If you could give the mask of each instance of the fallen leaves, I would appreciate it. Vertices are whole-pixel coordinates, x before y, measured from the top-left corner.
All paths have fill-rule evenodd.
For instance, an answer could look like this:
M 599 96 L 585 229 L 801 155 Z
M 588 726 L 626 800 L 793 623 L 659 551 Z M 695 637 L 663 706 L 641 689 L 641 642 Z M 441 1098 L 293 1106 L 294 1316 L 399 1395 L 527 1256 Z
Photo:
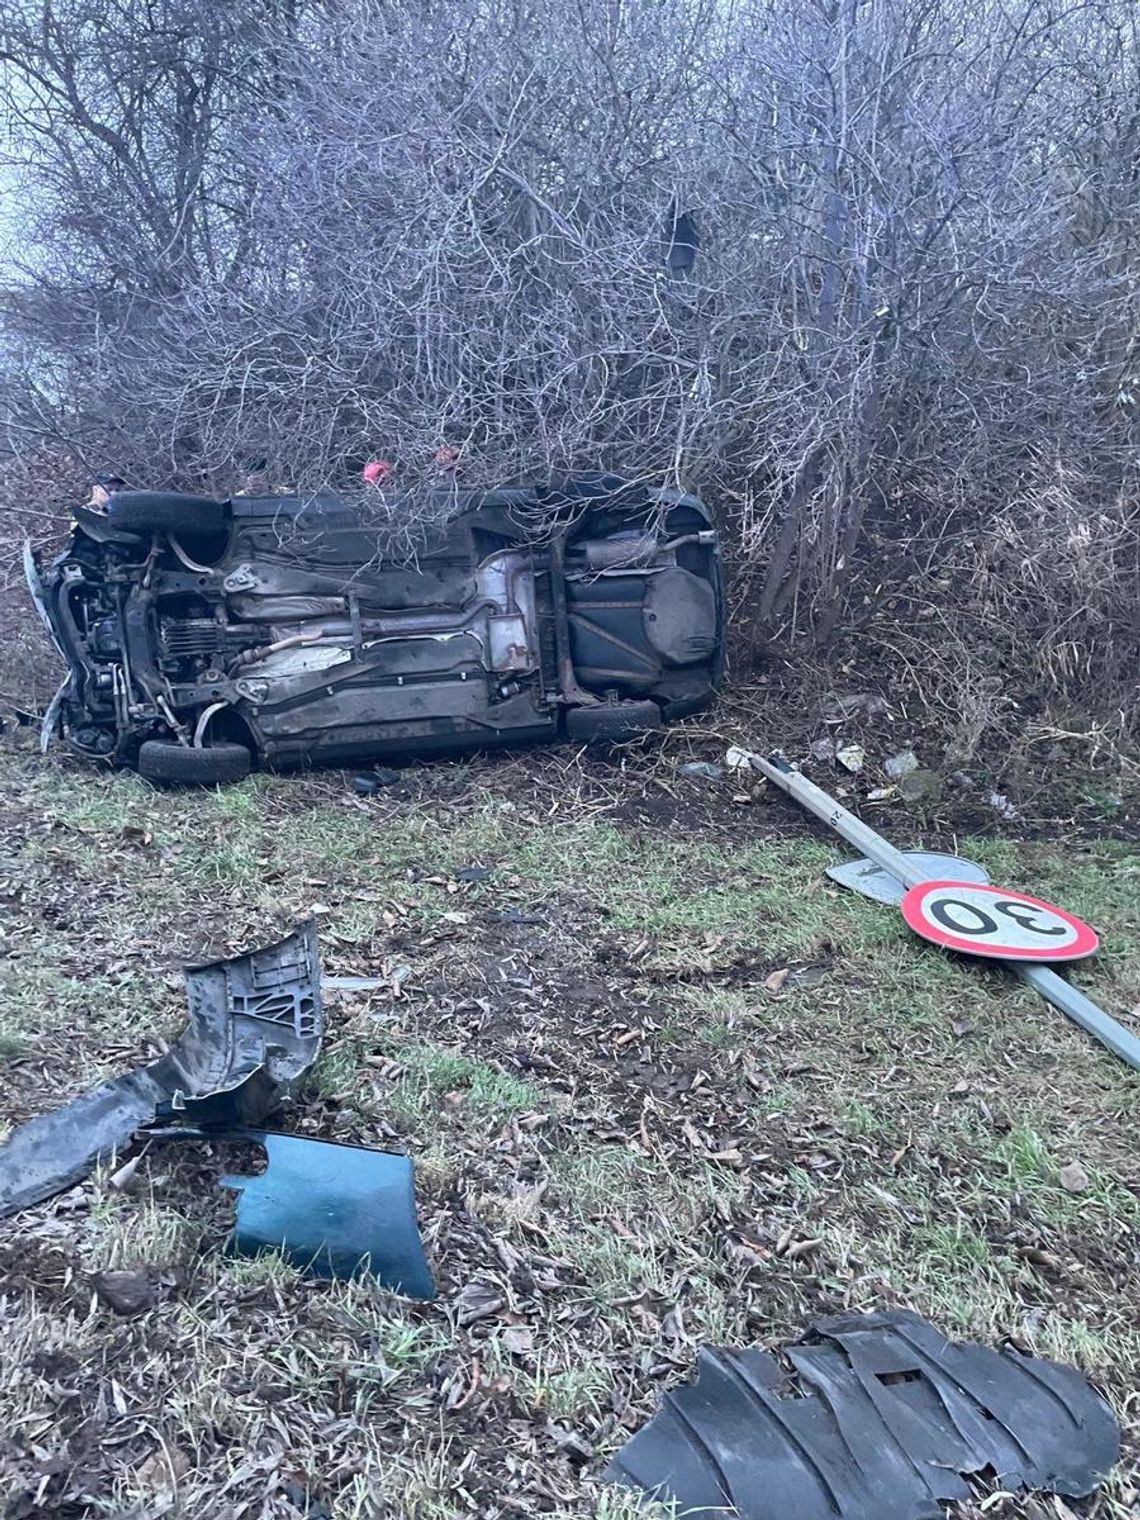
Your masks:
M 534 1332 L 526 1326 L 515 1326 L 507 1329 L 500 1335 L 499 1340 L 504 1349 L 513 1356 L 526 1356 L 534 1350 Z
M 776 1256 L 792 1261 L 798 1260 L 814 1254 L 824 1243 L 822 1237 L 804 1237 L 796 1238 L 796 1225 L 787 1226 L 777 1241 L 774 1252 Z
M 158 1492 L 172 1492 L 177 1490 L 179 1483 L 191 1470 L 190 1460 L 181 1450 L 164 1444 L 156 1449 L 134 1472 L 135 1481 L 144 1488 Z
M 457 1297 L 458 1324 L 465 1327 L 483 1319 L 494 1317 L 507 1306 L 506 1295 L 496 1286 L 475 1278 L 463 1287 Z
M 1061 1185 L 1068 1193 L 1079 1194 L 1088 1190 L 1091 1185 L 1091 1180 L 1084 1166 L 1078 1160 L 1074 1160 L 1061 1167 L 1058 1176 Z

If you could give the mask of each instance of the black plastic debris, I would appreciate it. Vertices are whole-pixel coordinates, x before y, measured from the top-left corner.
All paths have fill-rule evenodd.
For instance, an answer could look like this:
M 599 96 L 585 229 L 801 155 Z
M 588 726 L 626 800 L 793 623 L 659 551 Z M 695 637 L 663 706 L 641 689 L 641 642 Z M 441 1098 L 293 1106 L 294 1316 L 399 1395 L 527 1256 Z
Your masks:
M 228 1127 L 259 1123 L 278 1107 L 318 1056 L 323 1030 L 316 929 L 308 923 L 279 943 L 248 954 L 186 970 L 189 1025 L 168 1051 L 154 1062 L 105 1083 L 60 1108 L 37 1117 L 15 1130 L 0 1152 L 0 1217 L 5 1217 L 68 1188 L 127 1145 L 139 1130 L 172 1123 Z
M 386 1287 L 411 1297 L 429 1300 L 435 1296 L 434 1283 L 423 1250 L 416 1221 L 413 1167 L 409 1156 L 265 1131 L 234 1131 L 224 1138 L 255 1141 L 267 1151 L 267 1169 L 257 1176 L 230 1175 L 222 1178 L 222 1185 L 237 1191 L 236 1220 L 228 1249 L 243 1256 L 278 1250 L 287 1261 L 318 1278 L 348 1278 L 368 1273 Z
M 838 1317 L 815 1324 L 803 1340 L 783 1348 L 797 1375 L 793 1379 L 769 1352 L 704 1349 L 699 1354 L 696 1381 L 666 1393 L 659 1414 L 616 1455 L 605 1476 L 676 1504 L 689 1520 L 723 1520 L 726 1510 L 741 1520 L 942 1520 L 946 1503 L 971 1497 L 968 1476 L 983 1474 L 1006 1490 L 1044 1489 L 1075 1498 L 1089 1494 L 1104 1480 L 1119 1455 L 1120 1428 L 1108 1405 L 1076 1370 L 1007 1349 L 952 1344 L 914 1313 L 899 1312 Z

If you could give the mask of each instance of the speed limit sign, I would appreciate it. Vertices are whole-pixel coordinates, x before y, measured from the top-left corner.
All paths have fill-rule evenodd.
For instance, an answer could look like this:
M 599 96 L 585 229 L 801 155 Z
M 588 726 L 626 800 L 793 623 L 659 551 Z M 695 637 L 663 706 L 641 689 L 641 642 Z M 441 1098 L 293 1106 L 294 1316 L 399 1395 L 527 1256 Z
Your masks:
M 926 939 L 955 951 L 1003 959 L 1043 962 L 1082 959 L 1096 952 L 1099 942 L 1095 931 L 1070 913 L 1025 894 L 982 883 L 945 880 L 923 882 L 911 888 L 902 899 L 902 914 L 909 927 Z

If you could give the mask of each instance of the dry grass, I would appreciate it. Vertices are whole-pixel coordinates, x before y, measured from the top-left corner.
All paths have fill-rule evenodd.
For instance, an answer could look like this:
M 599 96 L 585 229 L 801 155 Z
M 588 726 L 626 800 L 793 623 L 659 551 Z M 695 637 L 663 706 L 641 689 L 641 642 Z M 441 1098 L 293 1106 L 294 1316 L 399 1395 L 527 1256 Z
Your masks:
M 691 1366 L 698 1342 L 773 1342 L 842 1307 L 914 1305 L 950 1334 L 1015 1338 L 1045 1354 L 1077 1361 L 1109 1392 L 1127 1428 L 1127 1461 L 1088 1513 L 1121 1520 L 1135 1505 L 1139 1294 L 1135 1269 L 1140 1208 L 1135 1079 L 1026 991 L 915 945 L 887 911 L 835 893 L 820 875 L 832 851 L 779 803 L 710 804 L 711 790 L 655 765 L 586 763 L 569 753 L 427 767 L 365 803 L 337 775 L 253 780 L 219 794 L 158 794 L 133 778 L 49 764 L 16 749 L 0 757 L 4 919 L 0 1044 L 10 1122 L 140 1059 L 181 1021 L 180 958 L 264 942 L 305 912 L 318 914 L 327 972 L 383 974 L 384 989 L 335 996 L 324 1056 L 294 1122 L 307 1133 L 371 1144 L 406 1143 L 416 1158 L 422 1228 L 442 1291 L 435 1305 L 409 1304 L 362 1284 L 312 1285 L 276 1260 L 226 1260 L 227 1201 L 213 1183 L 225 1165 L 206 1148 L 152 1152 L 125 1197 L 98 1179 L 4 1227 L 1 1487 L 13 1516 L 452 1520 L 462 1516 L 633 1519 L 634 1505 L 597 1481 L 607 1458 Z M 971 841 L 996 877 L 1056 895 L 1103 928 L 1108 951 L 1076 977 L 1117 1014 L 1140 1005 L 1140 858 L 1118 844 L 1049 845 Z M 137 1320 L 117 1319 L 91 1292 L 94 1270 L 138 1264 L 151 1276 L 158 1301 Z M 1077 1197 L 1060 1186 L 1060 1166 L 1079 1157 L 1091 1186 Z M 485 884 L 461 884 L 455 873 L 473 863 L 492 869 Z M 1032 1516 L 1031 1505 L 1000 1500 L 988 1516 Z M 764 984 L 781 967 L 792 973 L 778 994 Z

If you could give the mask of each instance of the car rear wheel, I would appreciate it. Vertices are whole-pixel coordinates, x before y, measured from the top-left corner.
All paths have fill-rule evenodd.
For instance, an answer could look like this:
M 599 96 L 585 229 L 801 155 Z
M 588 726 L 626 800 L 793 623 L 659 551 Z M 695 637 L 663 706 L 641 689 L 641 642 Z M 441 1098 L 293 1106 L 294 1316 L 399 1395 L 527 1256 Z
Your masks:
M 139 774 L 151 781 L 162 784 L 210 786 L 238 781 L 247 776 L 252 768 L 252 754 L 244 744 L 221 742 L 200 747 L 190 747 L 166 740 L 152 740 L 143 743 L 139 749 L 137 767 Z
M 117 492 L 111 496 L 107 509 L 107 519 L 116 528 L 138 532 L 166 532 L 181 533 L 193 537 L 211 537 L 225 531 L 227 513 L 226 504 L 217 500 L 173 493 L 148 491 Z
M 642 700 L 568 709 L 565 719 L 565 729 L 569 738 L 586 742 L 619 741 L 662 725 L 662 712 L 654 701 Z

